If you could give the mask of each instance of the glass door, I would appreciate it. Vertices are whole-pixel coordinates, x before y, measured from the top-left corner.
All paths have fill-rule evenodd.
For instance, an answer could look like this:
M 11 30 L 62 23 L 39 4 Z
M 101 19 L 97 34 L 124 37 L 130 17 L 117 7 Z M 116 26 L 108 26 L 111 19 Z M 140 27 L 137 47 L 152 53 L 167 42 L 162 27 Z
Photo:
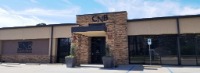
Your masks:
M 102 64 L 102 58 L 105 54 L 104 50 L 105 52 L 105 37 L 92 37 L 91 40 L 91 63 L 94 64 Z
M 65 61 L 65 56 L 70 55 L 70 47 L 71 43 L 69 38 L 59 38 L 58 40 L 57 53 L 57 63 L 64 63 Z

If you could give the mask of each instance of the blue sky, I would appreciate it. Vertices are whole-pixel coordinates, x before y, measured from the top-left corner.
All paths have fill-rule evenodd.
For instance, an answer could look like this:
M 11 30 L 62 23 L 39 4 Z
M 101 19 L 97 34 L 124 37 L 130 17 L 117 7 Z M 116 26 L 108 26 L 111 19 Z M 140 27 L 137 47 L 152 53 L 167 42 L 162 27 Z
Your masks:
M 200 14 L 200 0 L 0 0 L 0 27 L 5 27 L 22 26 L 35 25 L 38 23 L 56 24 L 61 23 L 75 23 L 76 21 L 76 15 L 105 12 L 122 11 L 127 11 L 128 13 L 128 19 L 146 18 L 157 17 L 165 16 L 182 15 L 189 15 Z

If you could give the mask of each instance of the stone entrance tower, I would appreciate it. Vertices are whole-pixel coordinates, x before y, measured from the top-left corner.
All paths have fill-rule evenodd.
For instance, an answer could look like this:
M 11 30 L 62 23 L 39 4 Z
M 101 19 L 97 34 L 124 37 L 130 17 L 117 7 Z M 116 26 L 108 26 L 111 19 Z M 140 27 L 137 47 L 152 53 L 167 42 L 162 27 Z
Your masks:
M 81 15 L 77 15 L 77 23 L 80 26 L 72 28 L 72 40 L 73 38 L 72 44 L 73 42 L 76 46 L 76 56 L 79 64 L 87 64 L 91 62 L 91 38 L 89 37 L 97 35 L 104 36 L 106 40 L 106 45 L 107 43 L 110 47 L 110 51 L 111 53 L 114 57 L 115 62 L 118 64 L 128 64 L 128 45 L 127 26 L 127 12 L 125 11 L 121 11 L 123 12 L 117 12 L 103 13 L 91 14 Z M 105 31 L 102 27 L 103 31 L 99 28 L 91 28 L 88 26 L 97 24 L 101 23 L 105 24 Z M 79 27 L 82 29 L 79 30 Z M 81 27 L 85 27 L 83 28 Z M 73 30 L 74 29 L 76 30 Z

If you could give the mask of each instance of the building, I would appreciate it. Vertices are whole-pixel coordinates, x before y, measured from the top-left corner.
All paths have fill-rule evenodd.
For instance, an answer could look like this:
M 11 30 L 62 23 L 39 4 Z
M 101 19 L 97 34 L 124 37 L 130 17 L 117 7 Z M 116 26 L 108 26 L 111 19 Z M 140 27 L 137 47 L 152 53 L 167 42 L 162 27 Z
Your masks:
M 113 56 L 116 63 L 119 64 L 149 64 L 149 46 L 147 43 L 147 39 L 151 38 L 152 42 L 150 47 L 152 55 L 152 64 L 182 65 L 200 65 L 200 15 L 175 16 L 165 17 L 146 18 L 140 19 L 127 19 L 127 11 L 118 12 L 100 13 L 93 14 L 77 15 L 77 23 L 55 24 L 35 26 L 15 27 L 0 28 L 0 61 L 5 62 L 15 62 L 52 63 L 59 63 L 64 62 L 64 56 L 69 55 L 70 45 L 72 43 L 76 44 L 76 54 L 78 62 L 82 64 L 102 64 L 101 57 L 105 55 L 105 48 L 106 44 L 110 46 L 110 51 Z

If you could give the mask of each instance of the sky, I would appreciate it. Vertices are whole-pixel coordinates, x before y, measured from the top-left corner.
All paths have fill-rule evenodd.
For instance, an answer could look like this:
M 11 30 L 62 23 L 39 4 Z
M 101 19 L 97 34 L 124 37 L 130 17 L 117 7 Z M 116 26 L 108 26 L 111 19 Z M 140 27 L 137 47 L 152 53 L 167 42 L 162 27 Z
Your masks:
M 66 23 L 76 23 L 76 15 L 88 14 L 105 12 L 126 11 L 128 12 L 128 19 L 148 18 L 157 17 L 169 16 L 180 15 L 193 15 L 200 14 L 200 0 L 0 0 L 0 27 L 6 27 L 27 26 L 31 26 L 35 25 L 39 23 L 53 24 Z

